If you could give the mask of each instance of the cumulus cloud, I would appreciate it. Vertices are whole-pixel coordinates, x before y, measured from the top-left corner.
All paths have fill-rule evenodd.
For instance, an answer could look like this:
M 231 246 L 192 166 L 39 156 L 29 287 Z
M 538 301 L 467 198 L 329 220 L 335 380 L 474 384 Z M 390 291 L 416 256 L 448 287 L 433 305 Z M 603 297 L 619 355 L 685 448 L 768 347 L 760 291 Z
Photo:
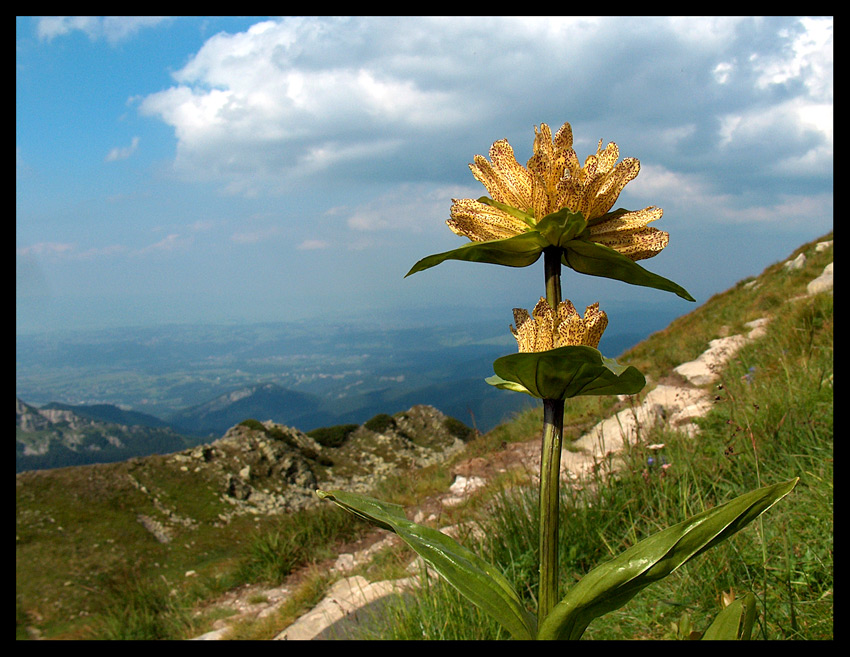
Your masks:
M 663 160 L 667 155 L 719 165 L 732 149 L 739 168 L 728 173 L 739 179 L 762 166 L 765 155 L 780 172 L 800 162 L 820 160 L 831 155 L 832 19 L 721 17 L 654 18 L 490 18 L 388 17 L 318 18 L 296 17 L 257 23 L 241 33 L 214 35 L 173 76 L 174 86 L 141 98 L 139 110 L 172 126 L 177 142 L 174 169 L 189 179 L 217 182 L 228 193 L 254 195 L 347 179 L 444 180 L 466 174 L 457 159 L 487 150 L 480 136 L 516 140 L 518 157 L 528 157 L 533 124 L 573 122 L 577 147 L 594 151 L 599 132 L 619 141 L 616 128 L 636 134 L 642 160 Z M 378 209 L 350 216 L 348 225 L 359 230 L 392 223 Z M 778 132 L 787 136 L 784 143 L 765 138 Z M 760 41 L 773 44 L 757 52 L 753 44 Z
M 434 130 L 465 119 L 448 91 L 409 75 L 392 72 L 379 54 L 350 58 L 338 47 L 337 38 L 344 27 L 340 22 L 301 18 L 258 23 L 239 35 L 220 34 L 210 38 L 185 67 L 173 75 L 178 86 L 147 96 L 140 104 L 142 114 L 157 116 L 174 128 L 178 141 L 176 165 L 181 172 L 200 178 L 226 179 L 232 192 L 249 192 L 264 181 L 278 181 L 285 176 L 296 179 L 372 158 L 391 158 L 403 142 L 404 131 Z M 325 61 L 314 61 L 326 51 L 336 53 Z M 363 30 L 354 24 L 355 33 Z

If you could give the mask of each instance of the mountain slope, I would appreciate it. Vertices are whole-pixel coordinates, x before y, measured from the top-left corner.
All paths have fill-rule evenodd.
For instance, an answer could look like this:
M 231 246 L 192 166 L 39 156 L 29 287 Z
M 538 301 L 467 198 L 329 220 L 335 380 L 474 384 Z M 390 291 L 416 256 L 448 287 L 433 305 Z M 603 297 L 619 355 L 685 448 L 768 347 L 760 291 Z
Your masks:
M 109 417 L 130 422 L 147 419 L 136 417 L 142 414 L 127 414 L 116 407 L 98 407 L 91 413 L 84 407 L 54 404 L 39 409 L 16 398 L 16 472 L 97 463 L 109 463 L 157 453 L 168 453 L 183 449 L 197 442 L 165 426 L 160 427 L 141 424 L 122 424 L 112 421 L 105 421 L 99 418 Z M 156 418 L 151 418 L 148 422 L 155 423 Z
M 129 463 L 55 471 L 23 475 L 16 478 L 18 492 L 16 557 L 19 604 L 30 619 L 40 617 L 39 625 L 51 628 L 51 635 L 64 630 L 66 639 L 74 635 L 57 620 L 73 617 L 76 628 L 91 622 L 79 615 L 80 610 L 92 611 L 85 587 L 98 587 L 97 572 L 123 568 L 129 563 L 144 562 L 144 567 L 130 575 L 166 581 L 177 590 L 195 586 L 185 572 L 197 570 L 206 581 L 217 580 L 249 546 L 263 545 L 281 526 L 273 516 L 238 515 L 208 533 L 190 533 L 183 523 L 203 516 L 213 523 L 220 513 L 235 506 L 232 501 L 221 504 L 227 487 L 219 479 L 215 489 L 201 484 L 209 454 L 200 449 L 189 451 L 185 460 L 154 457 Z M 806 268 L 794 270 L 779 263 L 713 298 L 623 355 L 621 361 L 640 367 L 652 384 L 668 376 L 676 365 L 697 358 L 715 337 L 737 332 L 753 319 L 781 312 L 788 300 L 805 293 L 807 285 L 832 258 L 832 251 L 814 257 L 814 242 L 797 250 L 811 255 Z M 539 418 L 522 417 L 473 442 L 466 455 L 477 457 L 491 450 L 503 450 L 506 442 L 531 440 L 539 429 Z M 399 494 L 399 501 L 419 485 L 417 469 L 410 468 L 385 495 Z M 790 428 L 779 403 L 768 409 L 762 401 L 761 417 L 769 410 L 775 421 L 770 434 Z M 142 522 L 147 517 L 174 528 L 173 540 L 161 544 L 155 537 L 156 524 Z M 725 443 L 720 437 L 714 453 L 708 452 L 704 460 L 738 463 L 744 459 L 724 456 Z M 302 452 L 314 475 L 324 467 L 318 458 Z M 790 546 L 799 565 L 808 559 L 808 545 L 802 553 L 794 543 Z M 737 362 L 735 376 L 746 387 L 747 367 Z M 255 465 L 244 461 L 235 478 L 244 480 L 240 473 L 244 468 L 249 481 Z M 584 413 L 599 419 L 606 408 L 599 403 Z M 267 487 L 259 478 L 251 487 L 259 497 Z M 385 441 L 389 453 L 395 453 L 399 444 L 396 437 Z M 141 466 L 160 465 L 143 478 L 137 475 Z M 627 514 L 644 515 L 638 499 Z M 322 447 L 321 454 L 334 461 L 334 453 Z M 734 402 L 728 396 L 720 401 L 729 407 Z M 724 419 L 721 431 L 733 432 Z M 254 436 L 259 446 L 266 438 Z M 176 501 L 192 506 L 176 507 Z
M 263 383 L 234 390 L 209 401 L 181 411 L 171 416 L 169 420 L 172 425 L 189 434 L 198 436 L 221 435 L 234 425 L 247 418 L 268 419 L 290 426 L 302 426 L 299 420 L 316 412 L 320 404 L 318 398 L 309 394 L 292 391 L 273 383 Z
M 439 462 L 460 450 L 474 434 L 468 427 L 428 406 L 417 406 L 392 416 L 380 414 L 360 427 L 348 427 L 338 436 L 318 431 L 316 439 L 295 429 L 268 421 L 244 420 L 216 441 L 164 455 L 155 455 L 116 462 L 18 473 L 16 477 L 16 584 L 23 608 L 55 628 L 71 615 L 77 626 L 86 626 L 85 614 L 97 611 L 106 576 L 146 577 L 152 573 L 178 578 L 201 562 L 212 565 L 236 562 L 258 529 L 274 527 L 282 515 L 319 503 L 314 493 L 317 485 L 368 490 L 378 478 Z M 60 415 L 80 430 L 85 427 L 67 410 L 46 411 Z M 38 412 L 22 403 L 18 405 L 22 416 Z M 28 417 L 25 422 L 37 422 L 39 417 Z

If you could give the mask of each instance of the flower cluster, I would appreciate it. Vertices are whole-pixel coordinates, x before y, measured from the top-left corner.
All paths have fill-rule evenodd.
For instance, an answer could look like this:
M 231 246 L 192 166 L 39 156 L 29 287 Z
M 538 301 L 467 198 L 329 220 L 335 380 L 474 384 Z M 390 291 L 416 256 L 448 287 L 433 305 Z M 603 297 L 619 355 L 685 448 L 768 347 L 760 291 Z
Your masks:
M 539 352 L 566 346 L 584 346 L 597 347 L 608 322 L 607 315 L 599 309 L 599 303 L 588 306 L 583 317 L 579 315 L 571 301 L 567 300 L 561 301 L 554 311 L 542 296 L 529 316 L 528 310 L 517 308 L 513 309 L 516 328 L 511 324 L 511 330 L 518 343 L 519 352 Z
M 582 215 L 588 223 L 591 240 L 615 250 L 633 260 L 650 258 L 659 253 L 669 242 L 669 234 L 647 225 L 662 216 L 662 209 L 652 206 L 636 211 L 610 212 L 621 191 L 639 173 L 640 165 L 636 158 L 626 158 L 618 164 L 619 150 L 613 141 L 604 148 L 600 139 L 596 154 L 588 156 L 581 167 L 572 146 L 573 138 L 570 123 L 565 123 L 553 138 L 549 126 L 545 124 L 535 129 L 533 154 L 525 167 L 518 163 L 510 144 L 505 140 L 495 141 L 490 150 L 490 161 L 478 154 L 470 168 L 475 178 L 485 186 L 494 201 L 519 212 L 513 212 L 471 199 L 453 199 L 448 225 L 452 231 L 473 241 L 489 241 L 509 238 L 531 230 L 544 217 L 565 208 Z

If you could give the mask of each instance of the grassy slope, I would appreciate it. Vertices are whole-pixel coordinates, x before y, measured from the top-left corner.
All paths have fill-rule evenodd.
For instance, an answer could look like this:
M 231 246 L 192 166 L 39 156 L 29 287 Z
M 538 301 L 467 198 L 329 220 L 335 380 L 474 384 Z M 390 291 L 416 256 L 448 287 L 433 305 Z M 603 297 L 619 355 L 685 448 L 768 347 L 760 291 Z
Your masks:
M 686 610 L 698 625 L 716 611 L 716 595 L 730 587 L 755 590 L 767 604 L 766 636 L 825 638 L 832 637 L 832 295 L 791 302 L 832 258 L 832 250 L 815 255 L 812 244 L 799 248 L 810 256 L 806 268 L 789 273 L 778 264 L 766 269 L 754 287 L 742 281 L 617 359 L 636 366 L 656 382 L 678 364 L 697 357 L 725 326 L 729 334 L 743 332 L 745 322 L 767 315 L 775 317 L 764 340 L 745 348 L 726 370 L 714 413 L 703 421 L 703 434 L 696 442 L 665 434 L 648 437 L 667 444 L 664 455 L 673 465 L 666 477 L 643 477 L 645 455 L 635 450 L 631 469 L 613 485 L 602 488 L 596 505 L 572 509 L 564 521 L 562 572 L 578 575 L 645 535 L 754 486 L 800 475 L 803 479 L 791 502 L 772 509 L 764 523 L 705 556 L 698 568 L 689 566 L 590 627 L 588 638 L 668 637 L 671 623 Z M 192 533 L 191 539 L 159 544 L 126 512 L 157 514 L 130 482 L 120 491 L 99 481 L 98 466 L 66 469 L 63 479 L 34 477 L 23 499 L 18 486 L 16 554 L 16 626 L 21 637 L 24 625 L 38 627 L 47 637 L 130 636 L 153 638 L 190 636 L 203 629 L 184 612 L 194 601 L 246 580 L 277 581 L 290 569 L 332 549 L 336 539 L 364 529 L 328 519 L 327 512 L 290 519 L 242 519 L 221 530 Z M 426 606 L 439 604 L 423 617 L 392 620 L 400 633 L 408 622 L 430 637 L 492 637 L 499 629 L 449 592 L 431 592 Z M 505 545 L 478 546 L 518 580 L 533 606 L 533 573 L 528 572 L 527 523 L 513 504 L 508 514 L 487 510 L 479 521 L 504 525 L 492 534 L 512 537 Z M 164 469 L 155 474 L 135 471 L 136 479 L 180 500 L 194 500 L 198 513 L 219 513 L 217 498 L 199 488 L 184 490 L 185 475 Z M 448 485 L 450 463 L 382 487 L 381 496 L 407 505 Z M 540 430 L 539 410 L 532 410 L 470 444 L 464 458 L 499 448 L 504 441 L 531 440 Z M 614 407 L 611 398 L 581 398 L 568 406 L 566 435 L 573 438 Z M 128 604 L 117 614 L 107 607 L 137 588 L 147 610 L 158 621 L 128 634 Z M 444 618 L 467 618 L 447 633 Z M 33 510 L 33 500 L 46 501 L 49 513 Z M 371 568 L 370 578 L 384 577 L 380 568 Z M 287 566 L 273 561 L 286 551 Z M 194 569 L 200 577 L 187 579 L 185 571 Z M 86 534 L 99 537 L 94 546 Z M 123 465 L 133 475 L 133 462 Z M 471 518 L 481 508 L 470 506 Z

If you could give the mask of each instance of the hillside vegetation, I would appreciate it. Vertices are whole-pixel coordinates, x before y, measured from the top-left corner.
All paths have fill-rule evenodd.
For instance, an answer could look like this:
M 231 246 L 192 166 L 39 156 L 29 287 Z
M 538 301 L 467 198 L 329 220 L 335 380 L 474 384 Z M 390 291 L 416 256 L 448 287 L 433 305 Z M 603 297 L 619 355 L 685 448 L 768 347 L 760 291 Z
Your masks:
M 652 533 L 756 487 L 800 476 L 798 487 L 755 524 L 648 589 L 624 607 L 592 623 L 586 639 L 681 639 L 718 613 L 720 593 L 754 591 L 760 603 L 756 639 L 833 639 L 833 295 L 829 293 L 807 296 L 806 287 L 832 260 L 832 248 L 816 250 L 816 243 L 832 239 L 831 233 L 793 252 L 806 254 L 805 266 L 791 270 L 780 263 L 716 296 L 617 358 L 644 371 L 650 387 L 671 376 L 673 367 L 698 357 L 712 339 L 745 331 L 746 322 L 770 316 L 766 336 L 743 347 L 726 366 L 718 383 L 712 384 L 713 406 L 694 439 L 659 425 L 641 440 L 664 446 L 649 463 L 646 450 L 632 449 L 622 456 L 626 464 L 610 476 L 603 466 L 593 487 L 563 490 L 560 566 L 563 592 L 591 568 Z M 326 569 L 311 567 L 334 555 L 342 543 L 371 533 L 374 529 L 327 504 L 277 516 L 237 516 L 216 530 L 165 544 L 154 543 L 136 517 L 150 501 L 134 486 L 105 490 L 99 467 L 68 469 L 77 476 L 60 481 L 39 472 L 39 508 L 18 502 L 16 548 L 16 626 L 18 638 L 192 638 L 209 629 L 215 616 L 194 612 L 222 593 L 249 582 L 275 586 L 295 572 L 302 573 L 288 603 L 263 621 L 235 626 L 232 638 L 271 638 L 319 600 L 333 579 Z M 463 543 L 500 568 L 533 609 L 536 583 L 535 491 L 522 480 L 495 482 L 462 506 L 449 510 L 441 521 L 475 523 L 484 529 L 483 538 L 465 537 Z M 505 639 L 505 633 L 447 586 L 434 581 L 388 611 L 385 619 L 356 638 L 435 639 Z M 534 440 L 540 432 L 540 410 L 533 409 L 473 440 L 451 460 L 390 477 L 373 493 L 382 499 L 410 506 L 449 487 L 453 465 L 462 459 L 483 458 L 511 443 Z M 564 438 L 575 438 L 617 408 L 617 399 L 585 397 L 567 405 Z M 371 581 L 403 576 L 412 552 L 399 549 L 384 553 L 360 571 Z M 154 483 L 185 503 L 196 500 L 192 518 L 223 512 L 172 477 Z M 110 533 L 67 542 L 63 536 L 89 526 L 94 514 L 113 523 Z M 342 445 L 351 426 L 315 438 Z M 139 463 L 114 464 L 131 472 Z

